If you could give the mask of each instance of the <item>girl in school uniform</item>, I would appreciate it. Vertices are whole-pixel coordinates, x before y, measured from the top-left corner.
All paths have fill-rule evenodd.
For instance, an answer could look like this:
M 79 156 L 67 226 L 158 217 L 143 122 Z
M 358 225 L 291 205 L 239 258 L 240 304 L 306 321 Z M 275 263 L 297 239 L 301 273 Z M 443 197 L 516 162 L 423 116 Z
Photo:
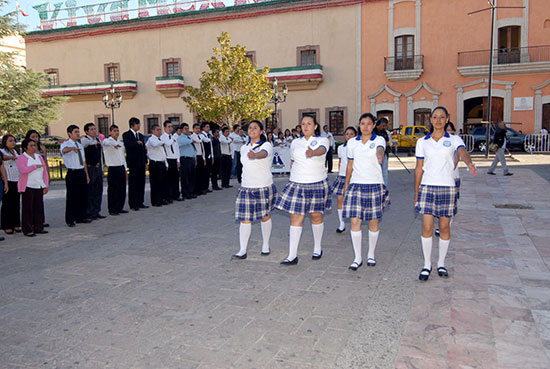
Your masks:
M 343 211 L 343 217 L 351 219 L 351 236 L 355 259 L 348 269 L 355 270 L 362 266 L 362 235 L 361 226 L 363 221 L 367 221 L 369 229 L 368 238 L 369 243 L 367 265 L 376 266 L 375 250 L 379 236 L 379 221 L 382 217 L 385 208 L 389 201 L 388 192 L 384 183 L 381 165 L 384 159 L 384 154 L 386 146 L 386 141 L 382 136 L 378 136 L 374 131 L 376 119 L 371 113 L 364 113 L 359 120 L 359 135 L 348 142 L 347 154 L 348 160 L 345 184 L 345 193 Z
M 327 175 L 324 165 L 325 157 L 329 147 L 328 139 L 320 136 L 320 127 L 314 116 L 303 116 L 301 123 L 303 136 L 293 140 L 290 148 L 292 165 L 289 182 L 285 187 L 275 206 L 279 209 L 290 213 L 291 220 L 289 238 L 289 254 L 280 264 L 285 265 L 298 264 L 297 250 L 302 231 L 302 227 L 305 217 L 308 213 L 311 219 L 314 241 L 313 260 L 319 260 L 322 255 L 321 241 L 324 228 L 323 219 L 324 210 L 329 210 L 331 205 Z
M 273 154 L 273 145 L 267 141 L 262 123 L 256 120 L 249 122 L 248 133 L 250 138 L 247 144 L 243 145 L 240 150 L 240 158 L 243 170 L 241 186 L 236 199 L 235 216 L 240 222 L 239 235 L 240 249 L 231 259 L 247 259 L 247 247 L 251 232 L 252 221 L 261 220 L 261 228 L 263 243 L 261 255 L 270 255 L 269 241 L 272 227 L 270 215 L 276 200 L 277 190 L 273 182 L 271 170 Z
M 423 226 L 421 239 L 424 258 L 424 266 L 419 275 L 419 280 L 427 281 L 432 269 L 431 263 L 432 237 L 434 226 L 434 219 L 439 218 L 440 237 L 439 242 L 439 255 L 437 267 L 439 276 L 448 277 L 449 273 L 445 266 L 445 259 L 450 243 L 450 220 L 455 213 L 457 189 L 454 176 L 455 166 L 455 151 L 459 154 L 460 158 L 466 163 L 471 174 L 477 176 L 477 171 L 470 157 L 466 151 L 463 140 L 458 136 L 454 136 L 445 131 L 445 126 L 449 119 L 449 113 L 445 107 L 437 106 L 431 113 L 430 120 L 433 128 L 432 132 L 417 141 L 416 148 L 415 191 L 415 211 L 422 215 Z
M 346 155 L 349 140 L 353 138 L 357 135 L 357 130 L 353 127 L 347 127 L 344 134 L 345 142 L 344 144 L 339 146 L 337 151 L 339 160 L 339 174 L 333 183 L 331 187 L 331 193 L 335 193 L 337 196 L 337 210 L 339 222 L 339 226 L 336 231 L 337 233 L 341 233 L 345 231 L 345 224 L 343 216 L 344 188 L 348 161 L 347 154 Z

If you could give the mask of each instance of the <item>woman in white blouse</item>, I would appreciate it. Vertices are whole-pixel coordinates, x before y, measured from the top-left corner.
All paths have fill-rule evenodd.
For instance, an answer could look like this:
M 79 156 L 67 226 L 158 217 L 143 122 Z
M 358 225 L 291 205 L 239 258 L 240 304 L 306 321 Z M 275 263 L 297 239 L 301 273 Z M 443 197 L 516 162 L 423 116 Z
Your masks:
M 1 150 L 3 157 L 8 183 L 8 191 L 3 198 L 1 212 L 1 229 L 3 229 L 6 234 L 12 234 L 16 232 L 21 232 L 20 223 L 20 195 L 17 189 L 17 185 L 19 178 L 19 172 L 16 161 L 19 155 L 15 148 L 16 146 L 16 141 L 14 136 L 10 134 L 5 134 L 2 139 Z

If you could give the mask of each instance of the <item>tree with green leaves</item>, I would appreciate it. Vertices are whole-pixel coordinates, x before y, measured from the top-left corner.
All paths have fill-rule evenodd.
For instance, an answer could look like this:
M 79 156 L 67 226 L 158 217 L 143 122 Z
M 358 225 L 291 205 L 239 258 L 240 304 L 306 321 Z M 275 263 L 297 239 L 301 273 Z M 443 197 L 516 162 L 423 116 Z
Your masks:
M 51 121 L 58 119 L 61 105 L 66 99 L 61 97 L 43 98 L 41 94 L 42 90 L 48 86 L 46 75 L 20 66 L 14 63 L 11 52 L 0 52 L 0 136 L 7 133 L 14 134 L 23 134 L 30 129 L 35 129 L 42 132 Z M 18 30 L 18 26 L 14 24 L 13 13 L 0 16 L 0 38 L 15 34 Z M 0 0 L 0 11 L 5 5 L 7 0 Z
M 266 67 L 260 71 L 256 70 L 256 66 L 251 63 L 250 59 L 246 57 L 246 48 L 240 45 L 232 46 L 230 36 L 227 32 L 222 32 L 217 39 L 219 45 L 213 49 L 214 55 L 207 61 L 208 71 L 203 72 L 200 80 L 200 88 L 187 86 L 185 90 L 187 95 L 182 98 L 190 110 L 203 120 L 215 122 L 221 125 L 226 124 L 230 126 L 243 120 L 248 121 L 255 119 L 265 119 L 271 115 L 272 108 L 268 103 L 272 93 L 267 76 L 270 68 Z

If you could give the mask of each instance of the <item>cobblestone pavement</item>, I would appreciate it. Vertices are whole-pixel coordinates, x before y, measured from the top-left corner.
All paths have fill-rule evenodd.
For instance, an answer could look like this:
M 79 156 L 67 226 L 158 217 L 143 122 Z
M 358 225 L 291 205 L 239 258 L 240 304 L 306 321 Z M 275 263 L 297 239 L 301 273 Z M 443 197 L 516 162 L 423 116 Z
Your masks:
M 419 282 L 417 276 L 421 268 L 420 219 L 413 214 L 412 176 L 401 170 L 390 171 L 392 206 L 383 219 L 377 254 L 378 266 L 352 272 L 346 268 L 354 259 L 348 231 L 337 235 L 335 210 L 326 215 L 323 259 L 311 261 L 312 235 L 309 221 L 304 227 L 297 266 L 283 267 L 278 264 L 287 254 L 289 217 L 281 212 L 273 212 L 272 255 L 260 257 L 261 235 L 258 224 L 253 226 L 248 261 L 230 261 L 230 255 L 238 250 L 238 227 L 232 216 L 236 188 L 161 208 L 152 208 L 69 228 L 63 226 L 64 186 L 56 183 L 46 197 L 47 221 L 52 224 L 49 234 L 31 239 L 16 234 L 0 244 L 0 368 L 253 368 L 546 368 L 550 368 L 550 200 L 549 183 L 533 170 L 516 166 L 512 177 L 480 175 L 475 179 L 464 172 L 459 214 L 453 224 L 453 238 L 448 259 L 450 279 L 442 279 L 434 272 L 428 282 Z M 520 204 L 526 209 L 497 208 L 493 205 Z M 288 178 L 275 180 L 280 190 Z

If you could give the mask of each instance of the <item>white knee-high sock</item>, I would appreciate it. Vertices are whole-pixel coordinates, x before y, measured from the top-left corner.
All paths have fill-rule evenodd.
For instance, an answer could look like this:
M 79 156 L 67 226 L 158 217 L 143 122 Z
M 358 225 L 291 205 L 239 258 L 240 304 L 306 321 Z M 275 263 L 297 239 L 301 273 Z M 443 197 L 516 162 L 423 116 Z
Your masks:
M 350 232 L 355 256 L 354 262 L 358 263 L 359 265 L 362 261 L 362 232 L 361 230 L 359 231 L 352 231 Z
M 369 243 L 368 254 L 368 258 L 375 258 L 375 251 L 379 235 L 379 231 L 373 232 L 369 230 Z
M 345 223 L 343 217 L 343 209 L 338 209 L 337 211 L 338 215 L 339 223 L 340 221 L 338 229 L 342 230 L 345 229 Z
M 297 257 L 297 252 L 300 239 L 302 231 L 302 227 L 294 226 L 290 226 L 289 237 L 289 254 L 287 258 L 287 259 L 292 261 L 293 260 Z
M 450 238 L 449 240 L 444 240 L 440 238 L 439 241 L 439 248 L 438 267 L 446 266 L 445 265 L 445 260 L 448 250 L 450 242 Z
M 324 223 L 320 223 L 322 224 L 312 224 L 312 228 L 314 241 L 314 249 L 313 253 L 317 255 L 321 253 L 321 244 L 324 228 Z
M 424 256 L 424 268 L 429 269 L 431 269 L 431 261 L 432 241 L 432 237 L 428 237 L 426 238 L 421 236 L 423 254 Z
M 262 252 L 269 252 L 270 248 L 269 247 L 269 243 L 272 227 L 272 222 L 270 218 L 269 220 L 265 222 L 261 222 L 261 229 L 263 241 L 262 250 Z
M 247 247 L 248 243 L 251 233 L 252 224 L 250 223 L 242 223 L 240 224 L 239 233 L 240 249 L 237 255 L 241 256 L 247 253 Z

